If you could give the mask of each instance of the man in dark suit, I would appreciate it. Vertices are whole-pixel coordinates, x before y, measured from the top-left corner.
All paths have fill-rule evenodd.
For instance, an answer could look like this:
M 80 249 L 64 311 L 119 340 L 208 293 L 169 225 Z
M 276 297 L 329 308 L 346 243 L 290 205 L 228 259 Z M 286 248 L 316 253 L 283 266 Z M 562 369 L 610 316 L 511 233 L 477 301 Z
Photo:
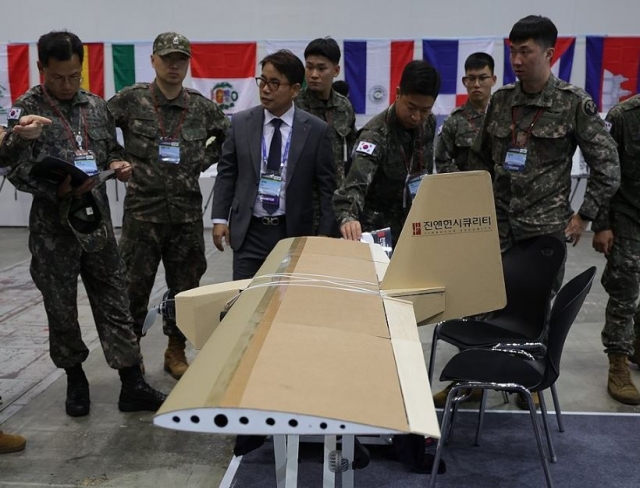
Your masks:
M 244 279 L 253 277 L 278 241 L 287 237 L 313 235 L 313 213 L 312 198 L 314 185 L 318 188 L 320 196 L 320 210 L 319 235 L 330 235 L 335 221 L 331 201 L 336 186 L 332 147 L 328 125 L 317 117 L 295 108 L 293 101 L 298 95 L 306 73 L 302 62 L 290 51 L 282 50 L 267 56 L 261 61 L 262 73 L 256 80 L 260 90 L 261 105 L 233 115 L 230 133 L 223 144 L 214 191 L 212 210 L 214 244 L 220 251 L 224 251 L 223 240 L 233 249 L 233 279 Z

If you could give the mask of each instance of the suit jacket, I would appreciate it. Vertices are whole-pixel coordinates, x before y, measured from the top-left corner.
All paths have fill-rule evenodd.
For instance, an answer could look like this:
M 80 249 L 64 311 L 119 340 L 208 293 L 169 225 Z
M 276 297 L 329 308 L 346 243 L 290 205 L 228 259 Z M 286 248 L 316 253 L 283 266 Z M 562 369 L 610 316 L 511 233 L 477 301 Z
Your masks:
M 318 118 L 296 107 L 294 115 L 285 185 L 285 209 L 287 237 L 313 235 L 313 207 L 312 200 L 314 184 L 318 188 L 320 197 L 320 212 L 319 235 L 330 235 L 335 225 L 335 219 L 332 208 L 332 196 L 336 186 L 332 147 L 328 125 Z M 212 219 L 229 219 L 230 244 L 233 250 L 237 250 L 242 246 L 252 217 L 257 195 L 261 170 L 261 148 L 264 120 L 264 108 L 257 106 L 234 114 L 228 136 L 223 145 L 214 190 L 212 209 Z

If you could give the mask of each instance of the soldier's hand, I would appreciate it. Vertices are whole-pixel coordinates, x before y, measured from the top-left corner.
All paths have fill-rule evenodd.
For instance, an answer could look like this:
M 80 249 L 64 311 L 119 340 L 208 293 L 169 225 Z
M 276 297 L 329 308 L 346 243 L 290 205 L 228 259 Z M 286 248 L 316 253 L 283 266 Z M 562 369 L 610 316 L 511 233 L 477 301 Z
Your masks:
M 356 220 L 350 221 L 343 223 L 340 229 L 343 238 L 348 240 L 352 240 L 359 241 L 362 236 L 362 231 L 360 222 Z
M 612 248 L 614 240 L 614 236 L 612 230 L 604 230 L 595 233 L 592 242 L 593 247 L 597 252 L 604 253 L 605 256 L 608 256 Z
M 58 199 L 62 199 L 70 193 L 74 196 L 79 196 L 90 191 L 95 187 L 96 183 L 94 179 L 90 178 L 86 180 L 78 187 L 74 189 L 71 185 L 71 177 L 69 174 L 65 179 L 59 186 L 57 192 Z
M 229 234 L 229 229 L 228 225 L 224 224 L 214 224 L 212 231 L 213 241 L 215 246 L 219 251 L 223 252 L 224 250 L 223 240 L 228 245 L 230 245 Z
M 132 174 L 132 168 L 129 162 L 120 160 L 116 161 L 112 161 L 109 165 L 109 169 L 115 170 L 115 173 L 118 180 L 124 182 L 128 181 Z
M 21 117 L 16 125 L 14 126 L 13 131 L 22 138 L 30 140 L 36 139 L 40 137 L 44 125 L 49 125 L 53 122 L 50 119 L 36 115 L 26 115 Z
M 565 233 L 566 241 L 571 244 L 575 247 L 579 241 L 588 224 L 588 221 L 583 220 L 576 212 L 572 217 L 564 232 Z

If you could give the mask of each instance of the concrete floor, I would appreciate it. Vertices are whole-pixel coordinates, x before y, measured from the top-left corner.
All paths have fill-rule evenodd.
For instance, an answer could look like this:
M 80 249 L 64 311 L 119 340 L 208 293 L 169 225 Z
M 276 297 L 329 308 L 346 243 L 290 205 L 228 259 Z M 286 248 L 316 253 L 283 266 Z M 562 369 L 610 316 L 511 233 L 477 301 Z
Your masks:
M 54 367 L 48 356 L 46 318 L 40 297 L 29 276 L 28 235 L 26 229 L 0 228 L 0 390 L 4 403 L 0 405 L 0 430 L 23 434 L 29 440 L 25 452 L 0 456 L 0 487 L 65 487 L 88 486 L 113 487 L 214 487 L 218 485 L 231 458 L 231 440 L 225 437 L 169 431 L 152 426 L 152 413 L 121 414 L 117 408 L 119 385 L 117 374 L 106 365 L 93 324 L 87 299 L 81 286 L 79 297 L 79 314 L 85 341 L 92 351 L 85 365 L 91 388 L 92 407 L 90 416 L 70 419 L 64 412 L 66 381 L 61 372 Z M 599 338 L 607 298 L 598 280 L 605 260 L 592 250 L 590 244 L 591 235 L 587 235 L 576 248 L 570 250 L 567 265 L 566 280 L 595 263 L 599 271 L 597 280 L 568 338 L 558 388 L 563 412 L 617 412 L 640 413 L 640 409 L 622 405 L 609 398 L 606 392 L 607 362 Z M 165 342 L 159 320 L 142 342 L 148 382 L 168 393 L 176 382 L 161 369 Z M 201 284 L 228 281 L 231 277 L 231 252 L 220 253 L 214 250 L 207 230 L 209 268 Z M 494 409 L 515 408 L 513 404 L 503 405 L 500 395 L 492 391 L 487 405 Z M 456 350 L 441 344 L 437 372 Z M 161 269 L 151 302 L 155 305 L 164 291 L 163 273 Z M 426 357 L 430 347 L 432 326 L 420 329 Z M 640 372 L 635 368 L 631 375 L 640 385 Z M 433 390 L 437 391 L 443 384 L 435 383 Z M 196 352 L 190 349 L 189 355 L 192 359 Z

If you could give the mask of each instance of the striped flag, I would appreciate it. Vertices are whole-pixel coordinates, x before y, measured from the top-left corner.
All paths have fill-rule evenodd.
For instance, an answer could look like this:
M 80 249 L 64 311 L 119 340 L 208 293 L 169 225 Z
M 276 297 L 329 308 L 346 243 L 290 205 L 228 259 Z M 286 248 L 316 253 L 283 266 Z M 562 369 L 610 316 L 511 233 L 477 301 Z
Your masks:
M 436 68 L 441 77 L 441 89 L 433 109 L 433 114 L 448 115 L 456 107 L 465 103 L 468 96 L 467 91 L 462 82 L 462 78 L 465 74 L 464 65 L 468 56 L 476 52 L 482 52 L 493 55 L 494 43 L 493 38 L 474 38 L 472 39 L 449 40 L 427 39 L 423 40 L 423 59 Z
M 104 43 L 86 43 L 83 45 L 84 51 L 84 57 L 82 71 L 82 79 L 81 88 L 94 94 L 104 98 L 105 94 L 104 52 Z
M 216 103 L 223 112 L 230 114 L 249 108 L 258 103 L 258 89 L 255 82 L 257 46 L 255 42 L 247 43 L 230 43 L 192 43 L 191 71 L 193 87 Z
M 387 41 L 383 40 L 363 41 L 354 41 L 344 40 L 344 58 L 345 80 L 350 86 L 349 97 L 357 114 L 377 114 L 396 100 L 396 89 L 399 84 L 402 72 L 407 63 L 414 59 L 414 41 Z
M 556 43 L 554 55 L 551 64 L 552 72 L 556 77 L 570 83 L 575 47 L 576 37 L 558 37 Z M 513 71 L 510 60 L 510 44 L 508 39 L 504 39 L 504 68 L 503 83 L 504 85 L 516 82 L 516 77 Z
M 6 116 L 14 101 L 21 95 L 28 90 L 30 86 L 29 77 L 29 44 L 0 44 L 0 122 L 6 122 Z
M 616 104 L 635 94 L 640 92 L 640 37 L 616 37 L 586 36 L 586 63 L 587 67 L 585 87 L 596 103 L 600 112 L 607 112 Z
M 114 82 L 116 92 L 118 92 L 123 88 L 141 82 L 152 82 L 155 78 L 155 72 L 150 61 L 153 46 L 153 42 L 142 42 L 130 44 L 112 44 L 112 51 Z

